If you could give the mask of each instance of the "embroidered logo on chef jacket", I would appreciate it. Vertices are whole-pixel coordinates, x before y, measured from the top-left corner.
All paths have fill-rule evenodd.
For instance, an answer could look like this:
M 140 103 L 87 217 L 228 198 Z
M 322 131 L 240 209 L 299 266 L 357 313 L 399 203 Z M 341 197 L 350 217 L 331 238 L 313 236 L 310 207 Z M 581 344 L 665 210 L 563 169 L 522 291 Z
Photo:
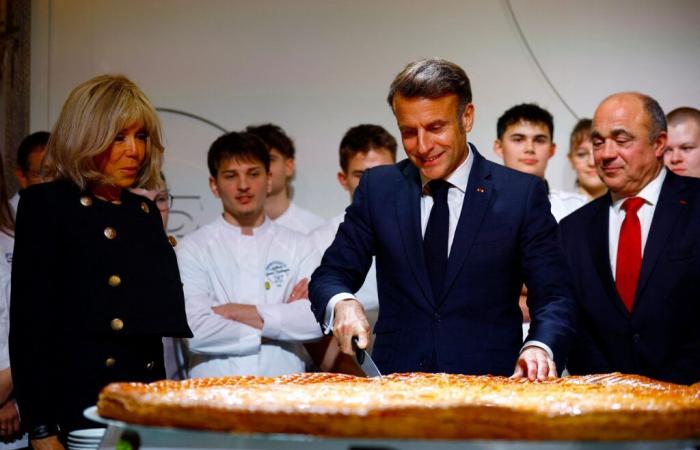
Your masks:
M 286 279 L 289 275 L 290 269 L 285 263 L 278 261 L 271 261 L 266 267 L 266 280 L 265 285 L 266 289 L 270 289 L 272 283 L 277 287 L 282 287 Z

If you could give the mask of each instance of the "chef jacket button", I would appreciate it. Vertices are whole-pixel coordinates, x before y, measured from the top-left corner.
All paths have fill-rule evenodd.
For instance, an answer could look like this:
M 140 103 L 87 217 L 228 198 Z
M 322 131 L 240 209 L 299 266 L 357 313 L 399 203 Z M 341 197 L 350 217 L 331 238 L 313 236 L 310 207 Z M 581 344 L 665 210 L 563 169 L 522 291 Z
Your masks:
M 177 243 L 177 239 L 173 236 L 172 235 L 168 235 L 167 239 L 172 247 L 176 247 Z
M 120 286 L 122 281 L 120 277 L 117 275 L 111 275 L 108 280 L 108 284 L 112 287 L 116 287 Z
M 111 320 L 110 325 L 113 331 L 118 331 L 122 330 L 124 326 L 124 322 L 120 319 L 116 318 Z
M 634 343 L 639 343 L 640 339 L 640 335 L 638 334 L 634 334 L 632 337 Z
M 144 202 L 141 202 L 141 206 L 140 204 L 141 209 L 144 213 L 148 214 L 150 210 L 149 206 Z
M 151 370 L 154 368 L 155 364 L 153 361 L 150 361 L 145 364 L 146 369 Z
M 86 195 L 87 196 L 81 196 L 80 198 L 80 202 L 83 206 L 87 207 L 91 206 L 93 202 L 92 198 Z
M 105 367 L 109 367 L 107 368 L 113 367 L 116 363 L 116 362 L 115 358 L 111 357 L 108 357 L 105 361 Z
M 106 227 L 103 232 L 105 237 L 110 240 L 111 240 L 115 239 L 117 234 L 116 230 L 112 227 Z

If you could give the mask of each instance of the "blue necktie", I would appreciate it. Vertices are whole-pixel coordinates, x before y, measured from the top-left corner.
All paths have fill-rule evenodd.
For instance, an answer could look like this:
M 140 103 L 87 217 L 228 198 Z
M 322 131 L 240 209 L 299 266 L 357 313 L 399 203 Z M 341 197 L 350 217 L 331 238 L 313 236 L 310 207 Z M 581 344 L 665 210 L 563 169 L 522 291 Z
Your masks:
M 447 200 L 448 190 L 452 185 L 448 182 L 441 179 L 429 181 L 428 184 L 433 200 L 433 204 L 428 221 L 424 237 L 424 250 L 428 272 L 434 298 L 437 301 L 442 293 L 448 257 L 449 211 Z

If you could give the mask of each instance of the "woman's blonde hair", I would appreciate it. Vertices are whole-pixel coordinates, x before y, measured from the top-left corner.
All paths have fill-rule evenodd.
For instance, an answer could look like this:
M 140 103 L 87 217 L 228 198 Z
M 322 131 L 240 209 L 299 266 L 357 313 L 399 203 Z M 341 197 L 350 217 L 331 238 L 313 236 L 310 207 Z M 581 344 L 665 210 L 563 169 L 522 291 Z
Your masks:
M 141 124 L 147 136 L 144 159 L 133 187 L 153 188 L 161 183 L 159 172 L 162 164 L 163 150 L 160 121 L 152 104 L 142 91 L 132 81 L 121 75 L 101 75 L 80 84 L 71 92 L 66 101 L 49 139 L 43 170 L 48 179 L 70 179 L 83 190 L 89 185 L 114 184 L 111 180 L 100 171 L 95 162 L 95 158 L 110 147 L 119 133 L 136 123 Z

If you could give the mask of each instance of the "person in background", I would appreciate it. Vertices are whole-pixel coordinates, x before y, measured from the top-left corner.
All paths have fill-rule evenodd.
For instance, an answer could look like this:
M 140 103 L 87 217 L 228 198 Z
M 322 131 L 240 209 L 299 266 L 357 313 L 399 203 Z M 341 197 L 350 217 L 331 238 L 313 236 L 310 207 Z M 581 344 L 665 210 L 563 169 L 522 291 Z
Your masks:
M 392 164 L 396 162 L 397 143 L 394 137 L 380 125 L 363 124 L 351 128 L 347 131 L 340 142 L 339 151 L 340 170 L 337 175 L 338 182 L 349 194 L 351 200 L 363 174 L 366 170 L 376 166 Z M 375 262 L 373 261 L 363 285 L 355 294 L 362 304 L 372 329 L 376 321 L 379 307 L 378 300 Z M 345 214 L 341 213 L 313 231 L 311 237 L 318 251 L 322 253 L 331 245 Z M 323 354 L 320 365 L 321 371 L 332 371 L 340 353 L 337 345 L 329 345 L 333 339 L 329 338 L 321 342 L 328 344 L 323 347 Z
M 207 158 L 210 175 L 209 184 L 213 194 L 222 201 L 223 212 L 216 220 L 185 236 L 177 246 L 177 256 L 184 284 L 187 317 L 194 334 L 188 343 L 191 377 L 242 375 L 274 376 L 305 371 L 307 359 L 302 343 L 319 339 L 322 333 L 311 312 L 307 294 L 308 278 L 321 258 L 307 237 L 274 222 L 265 215 L 264 205 L 271 183 L 269 150 L 263 141 L 254 134 L 246 132 L 231 132 L 220 137 L 212 143 Z
M 129 191 L 133 187 L 152 189 L 160 183 L 159 171 L 163 156 L 160 121 L 150 101 L 134 83 L 121 75 L 101 75 L 80 84 L 69 94 L 49 139 L 44 165 L 47 182 L 23 189 L 17 212 L 12 274 L 10 318 L 10 358 L 20 416 L 35 449 L 62 449 L 70 431 L 97 426 L 83 416 L 83 411 L 96 402 L 100 390 L 112 381 L 152 382 L 165 377 L 162 341 L 163 336 L 191 337 L 186 320 L 182 287 L 174 251 L 163 230 L 161 218 L 154 203 Z
M 246 131 L 259 137 L 268 147 L 270 154 L 270 166 L 271 188 L 265 204 L 265 214 L 277 223 L 302 234 L 307 234 L 325 222 L 321 217 L 307 210 L 302 208 L 292 201 L 293 190 L 291 182 L 295 175 L 295 148 L 294 143 L 281 127 L 273 124 L 262 124 L 264 125 L 247 126 Z
M 188 365 L 186 359 L 187 352 L 184 341 L 178 338 L 163 337 L 164 359 L 166 378 L 174 380 L 183 380 L 188 378 L 187 371 Z M 154 202 L 159 210 L 163 224 L 163 229 L 167 232 L 169 214 L 173 198 L 168 189 L 166 178 L 161 171 L 160 175 L 162 182 L 154 189 L 134 188 L 130 190 L 134 193 L 143 196 Z M 178 243 L 174 236 L 168 235 L 168 239 L 173 247 Z
M 375 167 L 364 172 L 333 243 L 325 252 L 321 265 L 313 274 L 309 287 L 313 311 L 326 333 L 332 333 L 344 353 L 353 355 L 352 338 L 357 336 L 359 348 L 367 348 L 371 331 L 361 303 L 352 293 L 360 288 L 376 254 L 380 314 L 375 329 L 373 357 L 382 373 L 417 371 L 524 376 L 532 380 L 556 376 L 567 356 L 569 344 L 574 334 L 575 310 L 568 271 L 559 243 L 558 226 L 551 214 L 543 180 L 486 161 L 467 140 L 475 115 L 469 78 L 459 66 L 441 59 L 425 59 L 409 63 L 392 82 L 387 100 L 395 116 L 408 159 L 394 165 Z M 524 282 L 530 283 L 533 325 L 524 345 L 517 297 Z
M 48 131 L 37 131 L 25 137 L 20 144 L 17 151 L 17 165 L 15 169 L 15 176 L 22 190 L 34 184 L 43 182 L 41 174 L 42 162 L 46 151 L 46 147 L 50 134 Z M 15 214 L 19 200 L 19 191 L 9 200 L 12 207 L 13 214 Z
M 604 195 L 607 189 L 597 173 L 592 151 L 592 145 L 590 136 L 592 123 L 591 119 L 583 118 L 577 123 L 571 133 L 569 151 L 567 156 L 576 174 L 576 185 L 578 193 L 584 195 L 589 201 Z
M 570 374 L 582 374 L 618 372 L 644 375 L 658 380 L 687 384 L 700 382 L 700 303 L 697 298 L 700 288 L 700 179 L 678 176 L 664 167 L 663 155 L 667 147 L 666 118 L 657 101 L 642 93 L 629 92 L 615 94 L 605 99 L 595 111 L 592 128 L 593 153 L 598 173 L 610 192 L 573 213 L 560 222 L 562 241 L 574 279 L 579 317 L 578 333 L 567 364 Z
M 700 110 L 689 107 L 681 107 L 673 110 L 667 115 L 668 129 L 668 138 L 667 147 L 664 153 L 664 164 L 671 170 L 678 175 L 700 178 Z
M 518 171 L 536 176 L 544 181 L 551 206 L 551 213 L 557 221 L 587 202 L 587 198 L 579 193 L 551 190 L 545 178 L 545 173 L 549 159 L 555 155 L 556 145 L 553 141 L 553 117 L 548 111 L 535 104 L 519 104 L 505 111 L 497 122 L 497 138 L 494 143 L 494 152 L 502 158 L 505 166 Z M 527 335 L 531 319 L 527 301 L 528 293 L 527 287 L 523 285 L 519 299 L 519 303 L 523 318 L 523 336 Z
M 548 162 L 554 155 L 556 151 L 556 145 L 553 141 L 553 117 L 548 111 L 535 104 L 521 104 L 508 109 L 497 121 L 497 138 L 494 143 L 494 152 L 502 158 L 505 166 L 526 173 L 536 176 L 544 180 L 547 190 L 553 216 L 558 221 L 587 202 L 588 198 L 578 193 L 554 190 L 549 188 L 545 178 L 545 174 Z
M 28 439 L 20 433 L 20 420 L 13 392 L 12 372 L 10 366 L 8 343 L 9 329 L 9 311 L 11 270 L 14 242 L 14 232 L 15 226 L 13 214 L 8 199 L 5 182 L 2 158 L 0 158 L 0 449 L 5 450 L 26 447 Z

